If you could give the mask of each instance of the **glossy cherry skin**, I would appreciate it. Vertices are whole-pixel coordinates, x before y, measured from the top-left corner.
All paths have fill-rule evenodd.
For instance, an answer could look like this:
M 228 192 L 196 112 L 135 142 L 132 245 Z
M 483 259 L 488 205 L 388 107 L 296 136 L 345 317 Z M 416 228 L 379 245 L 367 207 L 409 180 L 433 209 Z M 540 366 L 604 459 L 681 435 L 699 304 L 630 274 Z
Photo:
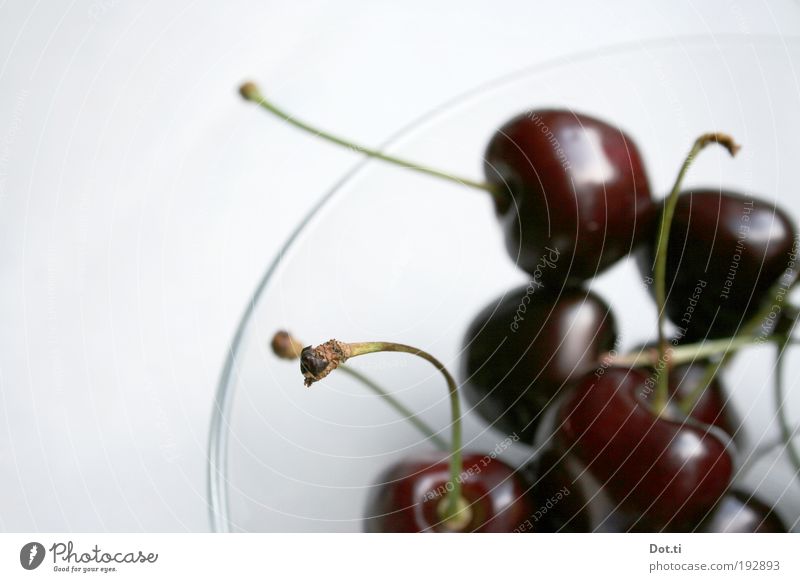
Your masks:
M 789 217 L 780 209 L 766 201 L 734 192 L 708 189 L 695 189 L 680 193 L 670 230 L 666 270 L 667 316 L 679 327 L 686 341 L 731 336 L 758 311 L 769 290 L 781 277 L 792 260 L 796 229 Z M 644 273 L 648 277 L 654 261 L 657 229 L 654 229 Z
M 581 478 L 569 470 L 565 453 L 550 447 L 526 468 L 527 476 L 533 487 L 534 497 L 543 503 L 566 489 L 569 493 L 545 512 L 534 514 L 538 532 L 589 532 L 593 530 L 586 498 L 580 486 L 575 483 Z M 718 375 L 699 398 L 689 415 L 702 424 L 715 425 L 736 440 L 741 434 L 739 418 L 732 409 Z M 706 361 L 698 361 L 694 363 L 676 366 L 670 373 L 670 394 L 677 399 L 685 398 L 693 389 L 704 374 Z M 604 530 L 609 531 L 625 531 L 632 529 L 639 531 L 656 531 L 641 520 L 639 515 L 619 511 L 604 520 Z M 652 394 L 645 396 L 649 403 L 652 399 Z
M 557 437 L 564 449 L 582 463 L 620 505 L 621 509 L 637 514 L 656 531 L 688 527 L 698 522 L 727 490 L 733 474 L 732 444 L 720 431 L 683 419 L 672 420 L 654 415 L 643 395 L 649 392 L 648 375 L 642 371 L 622 368 L 609 368 L 600 379 L 591 373 L 576 384 L 572 392 L 559 407 Z
M 580 487 L 575 486 L 575 479 L 567 467 L 563 453 L 553 448 L 548 448 L 539 455 L 536 460 L 527 467 L 525 473 L 534 496 L 539 501 L 539 508 L 534 512 L 532 520 L 537 532 L 552 533 L 585 533 L 591 531 L 591 524 L 587 509 L 587 500 Z
M 484 170 L 487 180 L 496 190 L 497 209 L 505 232 L 507 250 L 521 268 L 532 274 L 553 250 L 560 257 L 555 267 L 545 270 L 543 283 L 559 288 L 565 281 L 575 283 L 592 277 L 624 256 L 648 234 L 655 210 L 642 159 L 635 143 L 620 129 L 590 116 L 565 110 L 543 109 L 528 112 L 511 119 L 492 136 L 485 153 Z
M 771 507 L 749 494 L 741 491 L 732 490 L 725 494 L 711 513 L 696 530 L 705 533 L 785 533 L 789 531 L 787 527 Z
M 515 433 L 527 442 L 531 442 L 542 411 L 567 382 L 597 367 L 601 355 L 614 347 L 617 335 L 614 319 L 609 306 L 596 294 L 577 288 L 567 290 L 553 298 L 528 286 L 514 290 L 485 307 L 471 324 L 464 340 L 464 354 L 461 362 L 464 381 L 462 392 L 467 402 L 488 422 L 507 435 Z
M 405 533 L 416 532 L 440 532 L 451 531 L 444 526 L 438 512 L 439 505 L 444 501 L 450 477 L 448 457 L 437 452 L 398 462 L 382 474 L 371 494 L 365 518 L 365 531 Z M 534 511 L 535 505 L 521 476 L 513 469 L 498 459 L 478 453 L 465 453 L 463 457 L 462 484 L 462 496 L 470 506 L 472 519 L 462 532 L 500 532 L 511 533 L 520 528 Z

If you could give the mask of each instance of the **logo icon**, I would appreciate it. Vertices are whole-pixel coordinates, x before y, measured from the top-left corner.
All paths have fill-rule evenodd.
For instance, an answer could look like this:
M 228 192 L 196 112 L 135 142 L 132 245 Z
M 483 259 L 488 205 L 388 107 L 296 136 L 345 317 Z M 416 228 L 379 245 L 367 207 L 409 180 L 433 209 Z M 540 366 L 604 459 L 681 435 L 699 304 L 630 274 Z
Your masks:
M 33 570 L 40 566 L 44 559 L 46 554 L 44 546 L 37 542 L 29 542 L 23 546 L 20 552 L 20 562 L 23 568 L 27 570 Z

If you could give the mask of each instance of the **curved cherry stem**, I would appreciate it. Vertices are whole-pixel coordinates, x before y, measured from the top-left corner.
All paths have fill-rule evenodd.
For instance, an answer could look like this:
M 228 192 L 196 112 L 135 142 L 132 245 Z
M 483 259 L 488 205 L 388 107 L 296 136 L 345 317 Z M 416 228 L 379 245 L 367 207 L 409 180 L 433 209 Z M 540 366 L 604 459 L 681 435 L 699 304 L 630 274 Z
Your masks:
M 341 365 L 340 369 L 367 388 L 383 400 L 436 446 L 440 450 L 449 450 L 449 444 L 412 411 L 373 380 L 357 370 L 345 365 Z M 273 352 L 280 358 L 288 360 L 298 360 L 302 352 L 303 344 L 286 331 L 277 331 L 271 343 Z
M 665 203 L 661 218 L 656 250 L 654 283 L 656 300 L 658 312 L 658 341 L 659 361 L 656 368 L 656 375 L 657 385 L 654 398 L 654 406 L 657 412 L 661 413 L 666 407 L 669 399 L 668 380 L 670 363 L 665 332 L 666 278 L 666 263 L 670 229 L 682 183 L 687 172 L 697 155 L 709 144 L 716 143 L 724 146 L 733 157 L 740 148 L 729 135 L 721 133 L 706 133 L 697 138 L 685 159 L 680 169 L 673 187 Z
M 782 281 L 778 281 L 769 292 L 768 299 L 757 312 L 739 331 L 734 337 L 719 341 L 727 342 L 731 346 L 735 346 L 738 342 L 743 341 L 756 345 L 769 341 L 774 341 L 790 343 L 794 343 L 788 334 L 784 337 L 771 335 L 763 329 L 764 323 L 774 308 L 776 298 L 783 292 L 781 288 L 787 285 Z M 723 350 L 722 355 L 718 361 L 709 363 L 703 375 L 690 393 L 680 403 L 681 409 L 685 412 L 691 411 L 705 390 L 722 368 L 728 364 L 738 350 Z M 793 281 L 785 291 L 788 292 L 798 281 Z M 762 329 L 761 333 L 757 335 L 758 329 Z
M 784 448 L 795 470 L 795 476 L 800 475 L 800 453 L 794 443 L 794 433 L 788 418 L 784 389 L 785 385 L 784 380 L 783 365 L 785 350 L 788 345 L 788 340 L 784 340 L 777 345 L 774 386 L 775 405 L 780 427 L 781 435 L 784 444 Z
M 465 508 L 461 492 L 461 474 L 463 469 L 462 452 L 462 433 L 460 403 L 456 382 L 444 365 L 437 359 L 428 353 L 412 346 L 391 342 L 373 342 L 345 343 L 333 339 L 318 346 L 304 348 L 300 358 L 301 368 L 307 387 L 325 377 L 350 358 L 367 354 L 385 352 L 402 352 L 422 358 L 436 367 L 446 380 L 450 402 L 452 421 L 451 425 L 450 476 L 452 487 L 448 491 L 443 513 L 444 520 L 455 529 L 469 521 L 469 511 Z
M 768 442 L 751 450 L 742 462 L 737 472 L 737 478 L 741 479 L 744 475 L 745 476 L 762 460 L 777 449 L 786 447 L 786 438 L 782 435 L 773 442 Z M 800 434 L 800 425 L 797 425 L 793 428 L 789 426 L 789 433 L 791 439 Z
M 281 109 L 263 96 L 259 88 L 253 82 L 246 82 L 240 88 L 240 93 L 243 98 L 256 104 L 286 122 L 299 129 L 342 147 L 391 164 L 414 170 L 418 172 L 485 191 L 495 195 L 495 190 L 490 184 L 454 175 L 440 170 L 402 159 L 356 143 L 350 140 L 326 131 L 322 130 L 296 118 Z
M 673 348 L 670 353 L 669 362 L 673 365 L 696 362 L 697 360 L 719 355 L 734 354 L 745 347 L 762 343 L 763 341 L 776 342 L 782 341 L 785 336 L 781 335 L 771 335 L 763 340 L 751 337 L 738 337 L 713 340 L 700 343 L 681 345 Z M 610 365 L 630 367 L 653 367 L 658 364 L 660 355 L 657 349 L 646 349 L 641 351 L 620 355 L 606 354 L 600 358 L 601 362 L 606 362 Z
M 435 445 L 437 449 L 444 451 L 449 450 L 449 444 L 428 425 L 423 421 L 412 411 L 389 393 L 381 388 L 377 383 L 354 368 L 344 365 L 339 369 L 361 383 L 382 399 Z

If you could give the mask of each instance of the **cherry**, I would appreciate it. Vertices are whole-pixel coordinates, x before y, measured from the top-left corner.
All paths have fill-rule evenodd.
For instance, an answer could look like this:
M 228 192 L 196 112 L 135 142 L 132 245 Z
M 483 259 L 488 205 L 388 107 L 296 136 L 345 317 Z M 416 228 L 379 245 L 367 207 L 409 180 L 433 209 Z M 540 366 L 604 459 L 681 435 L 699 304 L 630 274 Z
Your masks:
M 543 273 L 542 284 L 552 288 L 567 282 L 579 282 L 592 277 L 624 256 L 641 241 L 650 227 L 655 210 L 641 157 L 633 140 L 618 128 L 587 115 L 556 109 L 536 110 L 515 117 L 493 134 L 485 153 L 484 172 L 488 182 L 477 181 L 406 160 L 354 142 L 311 125 L 284 111 L 265 97 L 253 82 L 241 84 L 239 91 L 242 97 L 297 128 L 332 143 L 389 163 L 488 192 L 492 196 L 505 232 L 508 251 L 521 268 L 534 275 L 547 254 L 560 257 L 557 265 Z
M 618 502 L 624 510 L 633 511 L 657 530 L 685 527 L 697 522 L 725 493 L 734 471 L 730 442 L 717 429 L 681 419 L 654 413 L 644 396 L 652 389 L 648 375 L 639 370 L 611 367 L 599 379 L 593 374 L 586 375 L 578 382 L 559 408 L 556 438 L 570 455 L 582 463 L 610 496 Z
M 558 448 L 551 446 L 539 455 L 525 470 L 531 484 L 534 496 L 541 504 L 565 491 L 570 492 L 541 515 L 537 521 L 537 532 L 591 532 L 597 524 L 593 524 L 588 505 L 587 496 L 581 483 L 581 471 L 570 470 L 568 455 Z M 727 400 L 726 394 L 719 378 L 715 377 L 703 392 L 689 413 L 692 418 L 700 423 L 716 426 L 735 438 L 741 433 L 738 420 Z M 705 362 L 699 361 L 681 364 L 672 369 L 669 378 L 669 391 L 673 399 L 680 401 L 691 393 L 703 375 Z M 640 521 L 638 514 L 618 510 L 602 515 L 602 530 L 607 531 L 625 531 Z M 640 531 L 653 530 L 647 523 Z M 650 395 L 641 394 L 647 401 L 651 401 Z
M 365 519 L 365 531 L 370 532 L 453 532 L 442 519 L 440 511 L 441 503 L 450 488 L 448 459 L 440 454 L 431 454 L 401 461 L 391 467 L 380 477 L 370 496 Z M 462 496 L 469 509 L 469 520 L 460 526 L 458 531 L 471 532 L 512 532 L 520 528 L 533 513 L 536 507 L 522 480 L 512 468 L 496 458 L 475 453 L 466 453 L 463 458 L 464 466 L 462 473 Z
M 728 490 L 716 504 L 707 510 L 703 519 L 698 522 L 690 522 L 668 528 L 672 532 L 725 533 L 785 533 L 789 531 L 781 519 L 771 507 L 750 494 L 737 490 Z M 621 528 L 617 531 L 627 531 L 639 533 L 651 533 L 662 529 L 633 513 L 620 510 L 611 516 Z
M 731 490 L 723 496 L 713 511 L 700 525 L 696 530 L 707 533 L 785 533 L 789 530 L 772 508 L 752 495 L 738 490 Z
M 475 318 L 466 334 L 462 370 L 465 381 L 461 393 L 485 420 L 507 434 L 516 433 L 525 441 L 531 442 L 542 411 L 565 384 L 598 366 L 601 354 L 613 348 L 616 338 L 616 325 L 609 307 L 598 295 L 578 288 L 567 290 L 554 298 L 532 286 L 519 288 L 492 302 Z
M 505 232 L 507 250 L 524 270 L 533 274 L 546 256 L 554 251 L 560 256 L 555 268 L 545 271 L 547 285 L 560 286 L 564 281 L 579 282 L 592 277 L 624 256 L 649 233 L 655 211 L 642 159 L 634 141 L 617 127 L 587 115 L 559 109 L 533 110 L 511 119 L 492 136 L 485 153 L 484 171 L 488 181 L 498 193 L 496 206 Z
M 695 189 L 683 192 L 678 197 L 670 229 L 666 263 L 667 314 L 686 340 L 726 337 L 735 334 L 738 328 L 756 313 L 771 289 L 795 260 L 793 245 L 796 237 L 796 230 L 790 219 L 781 209 L 763 200 L 726 190 Z M 645 275 L 649 275 L 657 244 L 655 238 L 649 245 L 648 262 L 642 266 Z

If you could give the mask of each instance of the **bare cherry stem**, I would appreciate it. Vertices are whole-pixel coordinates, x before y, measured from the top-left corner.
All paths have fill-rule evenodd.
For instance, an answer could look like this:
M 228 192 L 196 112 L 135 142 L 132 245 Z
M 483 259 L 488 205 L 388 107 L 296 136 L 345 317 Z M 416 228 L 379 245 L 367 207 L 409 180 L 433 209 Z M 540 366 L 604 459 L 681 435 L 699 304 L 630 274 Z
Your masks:
M 444 521 L 453 529 L 458 530 L 472 519 L 469 507 L 465 506 L 461 490 L 461 474 L 463 469 L 462 452 L 462 432 L 460 404 L 456 382 L 444 365 L 437 359 L 423 350 L 407 345 L 391 342 L 373 342 L 347 343 L 332 339 L 318 346 L 305 348 L 301 354 L 300 363 L 306 386 L 310 386 L 325 377 L 349 359 L 357 356 L 382 352 L 398 352 L 407 353 L 424 359 L 433 365 L 444 377 L 447 384 L 452 420 L 451 426 L 450 481 L 453 487 L 448 489 L 445 505 L 442 512 Z
M 666 408 L 669 398 L 668 383 L 669 371 L 672 359 L 667 352 L 667 342 L 665 334 L 666 276 L 666 267 L 669 238 L 669 233 L 683 180 L 697 155 L 709 144 L 716 143 L 724 146 L 733 157 L 740 148 L 729 135 L 721 133 L 706 133 L 697 138 L 682 164 L 672 189 L 666 200 L 662 214 L 656 249 L 654 282 L 658 316 L 658 340 L 659 362 L 664 364 L 665 369 L 657 371 L 657 384 L 654 400 L 654 407 L 657 412 L 661 412 Z
M 450 445 L 427 424 L 423 421 L 412 411 L 373 380 L 359 371 L 346 365 L 341 365 L 340 368 L 342 372 L 347 374 L 363 385 L 383 400 L 406 420 L 416 428 L 440 450 L 447 451 Z M 298 360 L 303 350 L 303 344 L 286 331 L 277 331 L 271 343 L 273 353 L 282 359 L 291 360 Z
M 775 370 L 774 389 L 776 413 L 778 417 L 782 440 L 785 444 L 785 450 L 794 468 L 796 478 L 800 473 L 800 453 L 795 445 L 793 430 L 790 424 L 786 410 L 785 388 L 783 363 L 784 359 L 784 353 L 789 341 L 785 339 L 778 343 L 777 350 Z
M 356 143 L 350 140 L 321 129 L 298 119 L 286 112 L 264 97 L 257 85 L 251 82 L 246 82 L 240 86 L 240 94 L 246 100 L 252 102 L 291 125 L 315 136 L 355 152 L 395 165 L 459 184 L 486 191 L 494 195 L 494 189 L 490 184 L 458 176 L 430 167 L 402 159 Z

